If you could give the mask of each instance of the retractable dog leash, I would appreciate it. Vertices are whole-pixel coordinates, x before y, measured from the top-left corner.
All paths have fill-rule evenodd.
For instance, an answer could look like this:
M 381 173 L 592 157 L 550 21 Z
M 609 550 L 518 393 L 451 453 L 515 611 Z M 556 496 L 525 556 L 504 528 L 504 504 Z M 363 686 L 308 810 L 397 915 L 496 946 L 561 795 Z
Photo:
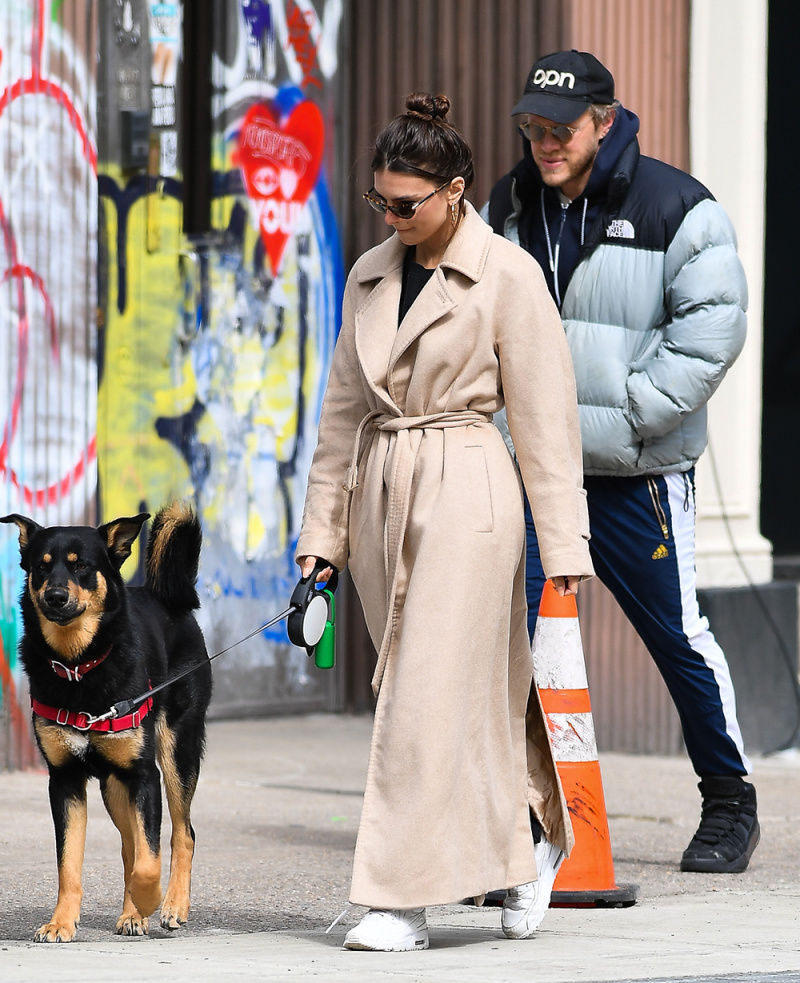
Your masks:
M 288 615 L 287 629 L 290 642 L 299 647 L 305 647 L 310 658 L 313 654 L 317 668 L 332 668 L 335 663 L 335 607 L 334 594 L 338 585 L 338 572 L 332 567 L 332 576 L 322 590 L 316 588 L 316 575 L 330 564 L 319 559 L 310 575 L 299 581 L 290 599 L 292 613 Z
M 312 572 L 306 577 L 299 580 L 290 598 L 289 607 L 242 638 L 208 658 L 210 662 L 288 617 L 287 630 L 291 643 L 305 649 L 309 657 L 314 656 L 316 667 L 321 668 L 332 668 L 335 664 L 335 607 L 334 594 L 338 586 L 338 572 L 332 567 L 332 576 L 322 589 L 317 588 L 316 575 L 330 565 L 326 560 L 318 559 Z M 137 697 L 116 703 L 104 714 L 95 717 L 84 713 L 86 724 L 77 729 L 88 730 L 94 724 L 130 714 L 139 706 L 155 694 L 195 671 L 207 663 L 199 662 Z

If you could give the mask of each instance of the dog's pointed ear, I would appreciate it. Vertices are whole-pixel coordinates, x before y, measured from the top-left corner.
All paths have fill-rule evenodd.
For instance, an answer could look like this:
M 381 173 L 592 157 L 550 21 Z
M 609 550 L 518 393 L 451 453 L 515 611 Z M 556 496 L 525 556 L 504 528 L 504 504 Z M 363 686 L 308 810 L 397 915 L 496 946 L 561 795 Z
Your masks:
M 150 517 L 149 513 L 143 512 L 134 517 L 125 517 L 117 519 L 98 527 L 99 534 L 105 539 L 110 559 L 116 569 L 120 569 L 125 560 L 130 556 L 133 544 L 140 532 L 143 524 Z
M 34 536 L 42 527 L 31 519 L 19 514 L 10 514 L 0 518 L 0 522 L 9 523 L 14 523 L 18 526 L 19 532 L 19 546 L 21 555 L 24 556 L 28 546 Z

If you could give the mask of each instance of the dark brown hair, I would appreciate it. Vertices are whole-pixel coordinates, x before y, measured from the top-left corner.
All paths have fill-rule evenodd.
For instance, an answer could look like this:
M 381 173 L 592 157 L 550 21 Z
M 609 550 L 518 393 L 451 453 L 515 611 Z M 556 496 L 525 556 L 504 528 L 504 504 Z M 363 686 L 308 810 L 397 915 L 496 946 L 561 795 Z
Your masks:
M 417 92 L 407 96 L 405 113 L 394 118 L 379 134 L 376 140 L 371 165 L 373 171 L 383 169 L 420 175 L 441 182 L 463 177 L 466 190 L 473 183 L 474 171 L 471 149 L 447 118 L 450 108 L 448 96 Z M 463 195 L 459 206 L 463 211 Z

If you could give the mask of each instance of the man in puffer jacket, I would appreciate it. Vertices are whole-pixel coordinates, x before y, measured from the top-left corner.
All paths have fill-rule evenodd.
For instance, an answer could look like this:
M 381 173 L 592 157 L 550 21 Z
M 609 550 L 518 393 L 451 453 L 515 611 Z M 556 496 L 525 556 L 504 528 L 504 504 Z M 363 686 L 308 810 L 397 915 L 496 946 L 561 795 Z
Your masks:
M 734 690 L 726 660 L 697 604 L 694 553 L 695 518 L 694 467 L 706 444 L 706 403 L 744 346 L 746 286 L 731 222 L 707 189 L 683 171 L 639 154 L 637 117 L 615 101 L 613 76 L 593 55 L 572 50 L 547 55 L 532 67 L 521 99 L 513 109 L 525 138 L 523 160 L 493 188 L 487 216 L 495 231 L 520 244 L 538 260 L 560 311 L 576 369 L 594 567 L 649 649 L 667 685 L 680 716 L 686 747 L 699 780 L 703 811 L 700 826 L 680 861 L 683 871 L 738 872 L 745 870 L 760 837 L 754 785 L 742 779 L 750 770 L 736 717 Z M 527 502 L 529 628 L 532 637 L 544 579 Z

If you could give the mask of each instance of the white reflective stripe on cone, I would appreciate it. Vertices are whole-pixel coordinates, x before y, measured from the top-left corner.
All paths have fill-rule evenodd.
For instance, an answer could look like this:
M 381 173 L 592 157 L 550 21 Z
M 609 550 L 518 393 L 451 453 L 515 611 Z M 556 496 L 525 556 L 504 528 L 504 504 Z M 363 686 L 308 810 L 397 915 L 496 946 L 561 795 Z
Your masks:
M 554 757 L 557 762 L 586 762 L 599 760 L 592 715 L 588 713 L 548 713 L 548 718 Z
M 556 618 L 540 616 L 537 622 L 532 649 L 534 661 L 536 683 L 539 689 L 587 689 L 588 685 L 580 633 L 579 619 L 575 618 Z

